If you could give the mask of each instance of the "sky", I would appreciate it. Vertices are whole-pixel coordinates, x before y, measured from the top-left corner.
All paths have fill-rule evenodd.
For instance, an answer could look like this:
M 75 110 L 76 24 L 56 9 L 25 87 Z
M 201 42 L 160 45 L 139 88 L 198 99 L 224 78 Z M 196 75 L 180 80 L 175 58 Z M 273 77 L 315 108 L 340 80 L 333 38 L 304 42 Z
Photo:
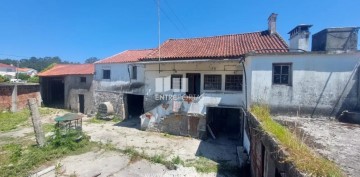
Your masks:
M 158 46 L 158 31 L 157 0 L 1 0 L 0 7 L 0 58 L 11 58 L 16 59 L 33 57 L 58 56 L 64 60 L 75 62 L 82 62 L 90 57 L 105 58 L 128 49 L 135 49 L 154 48 Z M 278 13 L 277 26 L 278 33 L 288 42 L 289 37 L 287 33 L 298 24 L 310 24 L 315 25 L 309 30 L 314 34 L 325 28 L 333 27 L 360 26 L 360 0 L 296 0 L 181 0 L 160 0 L 161 43 L 170 38 L 185 38 L 232 34 L 260 31 L 267 29 L 267 19 L 272 12 Z

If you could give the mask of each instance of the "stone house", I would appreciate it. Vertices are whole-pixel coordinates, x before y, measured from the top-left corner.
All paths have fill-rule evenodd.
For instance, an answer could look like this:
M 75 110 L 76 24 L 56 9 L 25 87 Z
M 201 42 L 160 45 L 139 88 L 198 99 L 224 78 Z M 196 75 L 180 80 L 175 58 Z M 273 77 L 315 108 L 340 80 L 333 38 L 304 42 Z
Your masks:
M 94 64 L 57 64 L 49 70 L 39 73 L 38 75 L 40 79 L 41 93 L 44 105 L 52 107 L 58 107 L 72 110 L 76 112 L 80 112 L 86 114 L 90 114 L 94 113 L 93 86 Z
M 137 62 L 142 58 L 148 55 L 153 49 L 144 49 L 142 50 L 128 50 L 96 62 L 95 61 L 94 90 L 94 98 L 96 109 L 101 103 L 110 102 L 114 110 L 114 112 L 124 118 L 137 117 L 144 113 L 144 79 L 145 81 L 144 65 Z

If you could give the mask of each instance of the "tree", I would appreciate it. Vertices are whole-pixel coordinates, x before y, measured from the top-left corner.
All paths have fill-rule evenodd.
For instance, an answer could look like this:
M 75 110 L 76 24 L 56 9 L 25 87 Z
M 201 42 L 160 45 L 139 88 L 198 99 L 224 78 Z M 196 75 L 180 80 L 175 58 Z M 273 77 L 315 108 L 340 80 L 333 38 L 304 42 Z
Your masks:
M 25 81 L 26 80 L 27 80 L 31 77 L 29 75 L 22 73 L 17 73 L 17 78 Z
M 96 57 L 91 57 L 87 59 L 86 58 L 85 63 L 86 63 L 90 64 L 95 62 L 100 60 Z

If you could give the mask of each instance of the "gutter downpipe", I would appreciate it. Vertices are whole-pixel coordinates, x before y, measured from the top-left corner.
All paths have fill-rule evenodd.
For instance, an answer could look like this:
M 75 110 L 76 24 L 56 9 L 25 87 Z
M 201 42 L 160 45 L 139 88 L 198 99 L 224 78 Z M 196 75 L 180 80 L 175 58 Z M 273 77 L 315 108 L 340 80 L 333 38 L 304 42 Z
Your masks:
M 244 75 L 245 89 L 245 108 L 246 110 L 248 105 L 247 102 L 247 80 L 246 69 L 244 64 L 245 60 L 245 57 L 241 57 L 240 59 L 240 63 L 242 64 L 244 71 Z

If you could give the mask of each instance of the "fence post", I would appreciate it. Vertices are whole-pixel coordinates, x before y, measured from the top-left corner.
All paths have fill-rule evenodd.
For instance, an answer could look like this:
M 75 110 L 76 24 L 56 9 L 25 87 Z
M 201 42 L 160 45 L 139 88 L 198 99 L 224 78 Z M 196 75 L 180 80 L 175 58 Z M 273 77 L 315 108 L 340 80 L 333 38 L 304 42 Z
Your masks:
M 30 107 L 32 121 L 36 138 L 36 143 L 37 141 L 38 146 L 43 147 L 45 144 L 45 137 L 44 133 L 42 129 L 42 125 L 41 123 L 40 116 L 38 108 L 38 106 L 37 102 L 35 98 L 30 98 L 29 100 L 28 98 L 29 109 Z

